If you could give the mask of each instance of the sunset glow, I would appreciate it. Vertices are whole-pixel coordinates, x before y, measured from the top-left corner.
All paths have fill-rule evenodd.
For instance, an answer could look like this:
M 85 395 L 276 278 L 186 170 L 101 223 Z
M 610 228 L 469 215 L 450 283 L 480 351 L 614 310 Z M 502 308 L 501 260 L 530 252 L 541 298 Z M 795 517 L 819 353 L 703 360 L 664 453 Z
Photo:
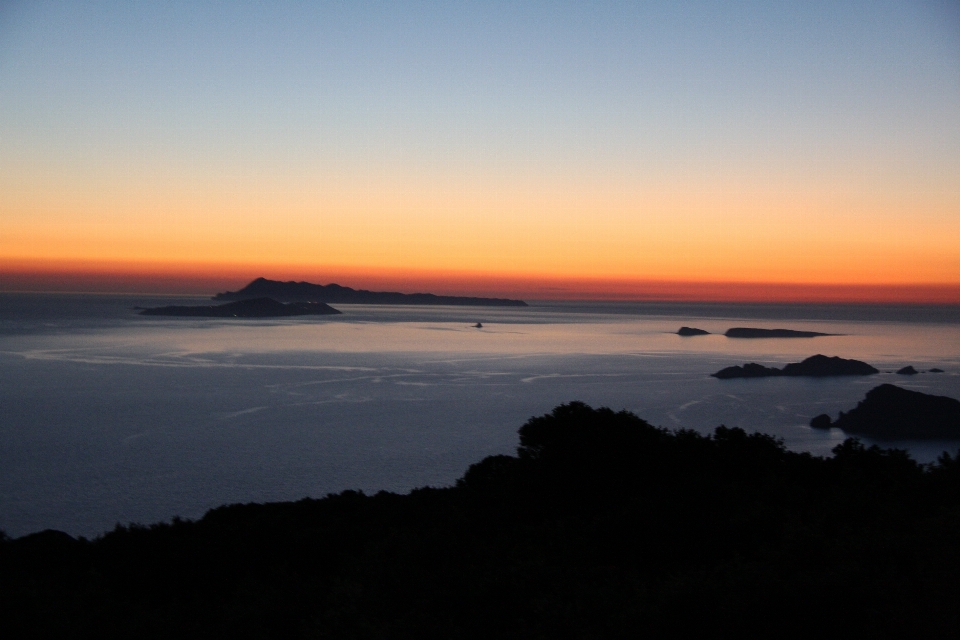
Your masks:
M 263 276 L 370 288 L 511 295 L 537 298 L 879 301 L 960 303 L 960 46 L 953 13 L 891 4 L 869 5 L 875 20 L 862 20 L 866 6 L 846 4 L 821 18 L 800 4 L 789 11 L 731 9 L 726 31 L 715 24 L 712 4 L 697 5 L 690 15 L 610 5 L 586 15 L 575 4 L 547 3 L 523 11 L 477 5 L 398 9 L 287 5 L 271 13 L 252 5 L 174 9 L 17 3 L 1 15 L 0 91 L 0 290 L 56 290 L 210 292 Z M 680 30 L 678 39 L 659 33 L 664 24 Z

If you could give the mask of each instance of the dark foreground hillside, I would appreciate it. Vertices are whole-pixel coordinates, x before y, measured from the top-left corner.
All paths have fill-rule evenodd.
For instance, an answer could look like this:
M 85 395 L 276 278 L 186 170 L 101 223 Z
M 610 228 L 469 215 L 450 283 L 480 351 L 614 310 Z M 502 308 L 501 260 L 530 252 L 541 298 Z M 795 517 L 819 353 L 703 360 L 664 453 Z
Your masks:
M 494 456 L 473 465 L 455 487 L 369 496 L 353 492 L 293 503 L 237 505 L 212 510 L 198 521 L 120 528 L 90 542 L 51 532 L 0 542 L 0 609 L 3 637 L 470 638 L 569 638 L 672 637 L 684 632 L 709 637 L 758 636 L 955 637 L 960 620 L 960 461 L 945 454 L 935 466 L 918 465 L 901 451 L 867 448 L 849 439 L 828 459 L 789 452 L 774 438 L 721 427 L 711 436 L 657 429 L 631 414 L 571 403 L 521 427 L 518 457 Z

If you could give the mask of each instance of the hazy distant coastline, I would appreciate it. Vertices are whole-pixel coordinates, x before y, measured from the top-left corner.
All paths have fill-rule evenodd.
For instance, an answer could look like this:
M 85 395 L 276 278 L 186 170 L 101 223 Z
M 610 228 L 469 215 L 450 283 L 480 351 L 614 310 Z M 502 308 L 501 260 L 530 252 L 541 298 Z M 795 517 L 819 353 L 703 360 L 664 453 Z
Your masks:
M 175 305 L 147 308 L 139 313 L 143 316 L 169 316 L 195 318 L 283 318 L 293 316 L 315 316 L 340 315 L 339 311 L 322 302 L 292 302 L 285 304 L 269 298 L 251 298 L 223 304 L 189 306 Z
M 285 304 L 265 297 L 237 301 L 219 305 L 189 306 L 176 305 L 150 308 L 141 310 L 140 315 L 187 317 L 248 318 L 285 317 L 311 315 L 336 315 L 342 313 L 324 303 L 314 302 L 293 302 Z

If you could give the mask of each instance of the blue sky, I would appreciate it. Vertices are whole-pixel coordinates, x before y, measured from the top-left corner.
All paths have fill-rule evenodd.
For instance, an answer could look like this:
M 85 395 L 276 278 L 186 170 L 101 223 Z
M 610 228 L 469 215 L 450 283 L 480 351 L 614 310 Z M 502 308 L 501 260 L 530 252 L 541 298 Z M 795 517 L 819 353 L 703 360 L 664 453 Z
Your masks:
M 152 205 L 119 192 L 118 184 L 141 184 L 159 198 L 170 196 L 170 224 L 178 224 L 175 210 L 207 208 L 223 189 L 275 189 L 298 193 L 322 212 L 325 237 L 335 242 L 351 214 L 325 202 L 318 186 L 345 181 L 385 192 L 391 179 L 441 193 L 452 183 L 466 191 L 505 192 L 521 182 L 537 192 L 563 184 L 611 183 L 623 191 L 670 183 L 680 190 L 710 190 L 715 183 L 757 185 L 789 193 L 805 185 L 821 194 L 849 188 L 856 216 L 845 222 L 845 230 L 869 223 L 873 206 L 877 221 L 910 217 L 933 237 L 957 230 L 960 172 L 960 2 L 845 2 L 541 2 L 519 3 L 473 2 L 6 2 L 0 9 L 0 167 L 8 176 L 0 185 L 20 195 L 0 203 L 14 224 L 0 255 L 37 255 L 38 229 L 80 223 L 93 205 L 69 213 L 66 203 L 29 204 L 32 191 L 49 190 L 84 200 L 83 190 L 98 185 L 135 218 Z M 912 192 L 937 201 L 915 208 L 869 204 L 864 199 L 871 190 L 881 200 L 906 201 Z M 89 234 L 72 242 L 90 246 L 76 255 L 116 252 Z M 960 260 L 939 247 L 940 275 Z M 623 259 L 618 273 L 650 274 L 644 265 L 629 266 Z M 157 234 L 157 219 L 144 217 L 143 234 Z M 290 224 L 307 233 L 303 211 Z M 376 252 L 357 256 L 356 263 L 378 261 Z M 842 218 L 843 196 L 828 205 Z M 652 229 L 657 215 L 639 206 Z M 403 213 L 383 210 L 382 217 L 399 221 Z M 769 239 L 794 233 L 786 229 L 769 231 Z M 602 217 L 606 204 L 598 204 L 589 215 Z

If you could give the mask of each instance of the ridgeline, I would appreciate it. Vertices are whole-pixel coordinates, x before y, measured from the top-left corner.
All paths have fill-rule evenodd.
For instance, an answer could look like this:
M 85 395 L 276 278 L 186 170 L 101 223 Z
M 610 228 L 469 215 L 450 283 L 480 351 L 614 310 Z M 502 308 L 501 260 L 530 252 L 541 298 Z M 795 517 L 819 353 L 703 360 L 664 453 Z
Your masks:
M 453 296 L 442 296 L 426 293 L 405 294 L 397 292 L 374 292 L 366 290 L 357 290 L 336 284 L 322 285 L 290 281 L 286 282 L 269 280 L 261 277 L 254 280 L 241 290 L 216 294 L 212 299 L 220 301 L 231 301 L 265 297 L 284 302 L 305 302 L 392 305 L 443 305 L 466 306 L 507 306 L 524 307 L 528 306 L 524 301 L 511 299 Z
M 919 465 L 903 451 L 865 446 L 847 439 L 827 458 L 792 452 L 770 436 L 719 426 L 712 435 L 655 428 L 633 414 L 569 403 L 522 426 L 517 456 L 495 455 L 471 466 L 454 487 L 368 496 L 354 491 L 291 503 L 233 505 L 211 510 L 201 520 L 121 527 L 91 541 L 52 531 L 0 542 L 0 605 L 6 637 L 463 638 L 787 637 L 956 637 L 960 616 L 960 459 L 944 454 L 935 465 Z

